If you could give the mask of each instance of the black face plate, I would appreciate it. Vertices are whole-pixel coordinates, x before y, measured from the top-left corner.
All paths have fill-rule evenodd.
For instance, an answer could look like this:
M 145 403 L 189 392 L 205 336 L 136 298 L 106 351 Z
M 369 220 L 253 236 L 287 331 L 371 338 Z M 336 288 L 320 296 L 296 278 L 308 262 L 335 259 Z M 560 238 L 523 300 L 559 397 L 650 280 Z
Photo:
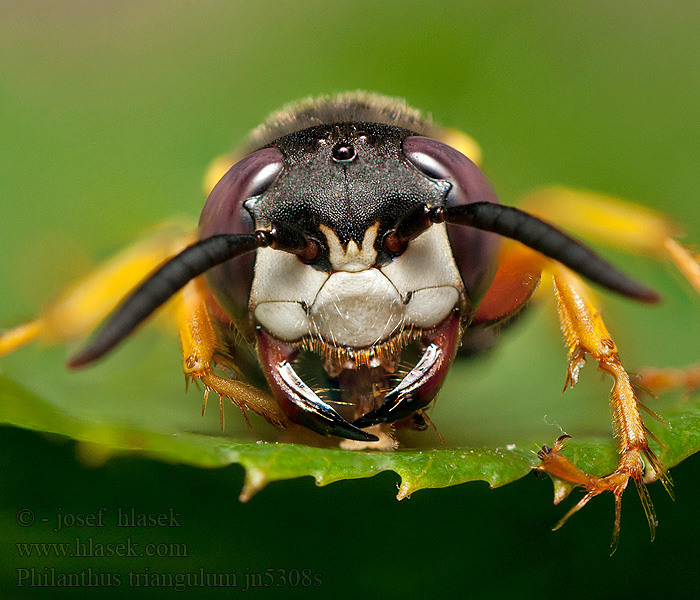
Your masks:
M 381 234 L 395 226 L 411 207 L 423 203 L 433 206 L 443 205 L 451 186 L 448 182 L 429 179 L 408 161 L 402 149 L 403 140 L 414 133 L 402 128 L 385 124 L 352 122 L 320 125 L 289 134 L 272 142 L 268 147 L 278 148 L 284 154 L 284 168 L 269 189 L 246 206 L 258 227 L 264 227 L 274 222 L 284 222 L 297 226 L 327 249 L 325 238 L 318 226 L 325 225 L 335 233 L 344 247 L 352 240 L 361 245 L 367 229 L 379 222 L 376 247 L 379 252 L 378 266 L 391 259 L 381 251 Z M 330 263 L 323 256 L 314 266 L 324 270 L 330 269 Z

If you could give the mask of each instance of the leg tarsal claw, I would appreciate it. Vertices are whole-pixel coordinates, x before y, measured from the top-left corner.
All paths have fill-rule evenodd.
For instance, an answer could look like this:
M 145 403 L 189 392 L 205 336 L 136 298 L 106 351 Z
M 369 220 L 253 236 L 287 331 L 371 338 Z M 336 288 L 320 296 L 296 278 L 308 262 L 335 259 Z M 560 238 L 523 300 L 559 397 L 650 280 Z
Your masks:
M 552 530 L 557 530 L 575 513 L 585 506 L 592 498 L 606 491 L 612 492 L 615 498 L 615 519 L 611 543 L 612 553 L 616 548 L 619 537 L 621 517 L 621 500 L 630 478 L 634 481 L 648 521 L 652 541 L 655 535 L 655 529 L 658 523 L 653 505 L 646 485 L 647 479 L 644 475 L 644 463 L 647 463 L 647 475 L 653 472 L 652 479 L 660 479 L 669 493 L 673 497 L 670 478 L 659 460 L 649 448 L 641 449 L 632 448 L 622 453 L 616 471 L 604 477 L 592 476 L 579 469 L 568 459 L 561 452 L 569 436 L 561 436 L 552 447 L 545 446 L 537 453 L 542 463 L 535 470 L 539 472 L 546 472 L 553 478 L 555 489 L 555 504 L 566 498 L 574 488 L 580 486 L 586 488 L 586 493 L 559 521 Z
M 576 384 L 584 352 L 598 363 L 599 368 L 615 379 L 610 400 L 619 456 L 616 470 L 606 477 L 595 477 L 587 475 L 562 456 L 563 439 L 558 440 L 553 448 L 545 447 L 538 453 L 542 463 L 537 470 L 549 472 L 555 482 L 555 503 L 565 498 L 573 487 L 580 485 L 586 489 L 586 494 L 560 521 L 557 528 L 595 496 L 605 491 L 612 491 L 615 497 L 615 525 L 613 535 L 613 551 L 619 534 L 622 494 L 630 478 L 634 480 L 648 519 L 652 537 L 656 526 L 656 517 L 645 484 L 659 479 L 673 498 L 671 479 L 659 460 L 649 448 L 649 439 L 664 448 L 644 424 L 639 410 L 645 410 L 664 425 L 663 418 L 639 403 L 634 388 L 653 395 L 672 390 L 691 392 L 700 389 L 700 365 L 693 365 L 684 369 L 645 369 L 638 381 L 631 382 L 628 374 L 622 366 L 615 343 L 607 330 L 592 294 L 578 277 L 554 263 L 544 269 L 552 272 L 562 330 L 569 350 L 569 364 L 565 388 Z M 538 215 L 584 237 L 636 253 L 645 253 L 657 259 L 669 258 L 695 290 L 700 293 L 700 255 L 675 240 L 682 229 L 660 214 L 609 196 L 564 188 L 548 188 L 538 191 L 524 200 L 524 207 L 532 214 Z
M 662 479 L 670 490 L 670 482 L 661 463 L 649 448 L 650 436 L 640 414 L 640 406 L 628 374 L 621 363 L 617 348 L 604 323 L 601 314 L 596 308 L 591 294 L 577 276 L 563 269 L 555 267 L 554 283 L 557 305 L 563 332 L 569 349 L 569 364 L 566 386 L 575 384 L 586 354 L 598 362 L 599 369 L 612 377 L 613 385 L 610 395 L 614 431 L 617 439 L 619 455 L 616 471 L 604 477 L 596 477 L 583 472 L 564 456 L 561 452 L 565 438 L 559 438 L 552 448 L 545 447 L 538 455 L 542 461 L 539 470 L 548 472 L 555 480 L 555 501 L 559 501 L 568 495 L 572 487 L 581 486 L 586 490 L 585 496 L 565 514 L 555 528 L 561 527 L 571 515 L 578 511 L 593 497 L 607 491 L 612 492 L 615 498 L 615 522 L 611 544 L 614 552 L 619 535 L 621 512 L 621 498 L 630 478 L 634 480 L 647 516 L 653 540 L 656 524 L 656 517 L 644 480 L 644 456 L 648 466 L 647 473 Z M 564 482 L 558 485 L 557 480 Z

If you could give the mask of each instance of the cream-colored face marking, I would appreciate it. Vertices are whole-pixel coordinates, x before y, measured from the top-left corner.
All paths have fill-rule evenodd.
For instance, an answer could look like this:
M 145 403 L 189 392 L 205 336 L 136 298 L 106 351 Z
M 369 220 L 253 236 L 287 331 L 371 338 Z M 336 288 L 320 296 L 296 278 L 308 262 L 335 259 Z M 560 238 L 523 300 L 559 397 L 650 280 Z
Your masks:
M 367 269 L 371 267 L 375 264 L 377 256 L 377 252 L 374 246 L 378 232 L 379 224 L 378 222 L 368 228 L 364 236 L 360 248 L 353 239 L 348 243 L 347 248 L 344 250 L 340 241 L 334 231 L 322 223 L 319 227 L 321 231 L 325 236 L 329 247 L 329 259 L 334 271 L 359 272 Z
M 376 267 L 376 252 L 373 247 L 379 228 L 373 225 L 365 234 L 361 247 L 351 241 L 344 252 L 337 236 L 326 227 L 322 232 L 327 236 L 333 272 L 329 274 L 302 263 L 295 255 L 271 248 L 262 248 L 257 251 L 255 274 L 251 294 L 250 305 L 258 322 L 272 334 L 287 341 L 297 341 L 306 336 L 318 337 L 328 343 L 349 348 L 366 348 L 385 341 L 400 331 L 412 328 L 430 329 L 443 321 L 459 303 L 462 286 L 460 275 L 452 258 L 445 224 L 436 224 L 409 243 L 406 252 L 381 268 Z

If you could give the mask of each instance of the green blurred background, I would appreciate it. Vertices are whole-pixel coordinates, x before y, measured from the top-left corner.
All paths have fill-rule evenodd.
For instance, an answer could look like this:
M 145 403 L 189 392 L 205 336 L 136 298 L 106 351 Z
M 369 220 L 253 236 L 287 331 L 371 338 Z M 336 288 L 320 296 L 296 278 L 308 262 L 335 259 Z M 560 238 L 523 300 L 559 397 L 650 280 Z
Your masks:
M 553 182 L 599 190 L 657 206 L 687 226 L 689 239 L 700 240 L 700 118 L 700 6 L 693 2 L 412 2 L 213 2 L 3 1 L 0 13 L 0 327 L 34 315 L 49 297 L 94 261 L 127 244 L 144 229 L 175 215 L 196 219 L 202 203 L 201 177 L 212 157 L 231 148 L 272 111 L 299 97 L 360 88 L 403 97 L 441 123 L 469 131 L 483 146 L 487 172 L 505 203 L 536 187 Z M 606 554 L 612 523 L 612 499 L 598 499 L 557 533 L 548 531 L 563 510 L 551 507 L 552 484 L 529 477 L 494 491 L 482 483 L 420 492 L 400 503 L 393 499 L 398 478 L 392 473 L 317 489 L 309 478 L 273 484 L 247 504 L 238 504 L 242 468 L 202 470 L 132 457 L 112 458 L 99 470 L 83 467 L 70 441 L 3 427 L 0 431 L 0 579 L 2 598 L 25 597 L 159 597 L 173 590 L 125 587 L 75 590 L 17 588 L 17 568 L 112 571 L 194 572 L 235 572 L 242 587 L 246 574 L 311 569 L 323 585 L 251 589 L 249 593 L 267 597 L 422 597 L 429 593 L 484 597 L 583 596 L 594 589 L 640 597 L 663 593 L 683 598 L 699 588 L 695 543 L 700 531 L 695 511 L 700 463 L 695 455 L 673 470 L 678 501 L 673 505 L 657 484 L 651 488 L 661 525 L 652 545 L 635 491 L 625 494 L 621 546 L 611 559 Z M 16 542 L 72 541 L 76 530 L 55 532 L 39 519 L 61 513 L 92 513 L 101 507 L 156 514 L 174 508 L 183 527 L 131 531 L 134 542 L 187 543 L 189 558 L 32 560 L 18 557 Z M 656 312 L 611 298 L 608 311 L 629 364 L 681 365 L 697 358 L 699 304 L 672 274 L 619 257 L 623 264 L 635 265 L 641 278 L 669 287 L 667 306 Z M 83 410 L 112 398 L 75 392 L 109 380 L 116 368 L 133 370 L 118 394 L 136 403 L 153 366 L 149 359 L 171 350 L 172 341 L 144 331 L 146 341 L 116 355 L 113 364 L 75 380 L 44 369 L 47 359 L 60 364 L 66 352 L 29 350 L 2 363 L 0 373 L 20 380 L 38 394 L 71 393 Z M 518 431 L 519 390 L 531 385 L 530 396 L 538 394 L 538 374 L 525 362 L 503 365 L 479 386 L 471 415 L 472 443 L 479 444 L 479 424 L 495 410 L 503 431 Z M 531 336 L 518 342 L 534 354 L 560 357 L 551 370 L 556 392 L 541 399 L 544 405 L 576 401 L 558 397 L 565 361 L 554 321 L 537 315 L 524 326 Z M 174 366 L 152 376 L 181 393 L 174 347 Z M 15 522 L 18 509 L 34 510 L 38 523 L 24 529 Z M 190 590 L 212 597 L 243 593 L 240 588 Z M 123 539 L 123 531 L 107 526 L 99 540 Z M 454 434 L 456 421 L 443 415 L 443 433 Z M 502 397 L 503 407 L 479 399 Z M 474 366 L 488 374 L 488 362 Z

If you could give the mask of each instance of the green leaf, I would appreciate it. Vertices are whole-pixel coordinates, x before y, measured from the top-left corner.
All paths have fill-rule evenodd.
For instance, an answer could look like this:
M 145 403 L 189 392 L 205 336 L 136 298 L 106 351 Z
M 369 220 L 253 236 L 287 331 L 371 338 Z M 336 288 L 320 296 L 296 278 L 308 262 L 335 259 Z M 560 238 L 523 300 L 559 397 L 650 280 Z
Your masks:
M 8 379 L 0 376 L 0 422 L 38 431 L 68 436 L 80 442 L 79 455 L 88 462 L 100 461 L 113 452 L 127 451 L 138 452 L 160 460 L 184 463 L 204 467 L 214 467 L 240 463 L 246 470 L 246 483 L 240 499 L 245 500 L 269 482 L 310 475 L 318 485 L 326 485 L 339 480 L 372 476 L 386 470 L 396 471 L 401 477 L 399 497 L 403 498 L 422 488 L 442 487 L 475 480 L 486 480 L 492 486 L 502 485 L 526 474 L 534 464 L 533 454 L 522 450 L 466 449 L 403 450 L 392 452 L 355 452 L 332 448 L 317 448 L 299 444 L 257 441 L 253 442 L 235 442 L 221 436 L 190 432 L 161 431 L 156 428 L 157 419 L 145 420 L 142 427 L 121 425 L 82 419 L 50 404 Z
M 270 482 L 311 475 L 319 486 L 340 480 L 369 477 L 390 469 L 400 475 L 399 500 L 423 488 L 439 488 L 482 479 L 494 488 L 521 478 L 539 463 L 535 452 L 565 432 L 574 437 L 565 452 L 582 469 L 601 476 L 614 469 L 616 455 L 607 406 L 608 384 L 590 364 L 583 372 L 578 386 L 560 397 L 566 358 L 554 324 L 551 303 L 545 302 L 503 336 L 500 347 L 485 356 L 456 362 L 430 417 L 447 441 L 442 445 L 433 431 L 405 435 L 400 450 L 384 452 L 313 447 L 285 441 L 285 431 L 277 432 L 260 419 L 253 419 L 250 430 L 233 405 L 227 404 L 226 432 L 218 430 L 218 406 L 212 406 L 204 418 L 200 417 L 200 394 L 194 389 L 184 394 L 176 339 L 149 326 L 97 367 L 72 374 L 62 369 L 63 350 L 27 347 L 2 360 L 6 376 L 0 377 L 0 423 L 78 439 L 78 456 L 87 464 L 100 464 L 114 453 L 135 452 L 160 460 L 204 467 L 219 467 L 237 463 L 245 467 L 246 479 L 240 498 L 245 501 Z M 664 416 L 666 426 L 647 416 L 646 421 L 664 447 L 654 449 L 668 468 L 700 449 L 700 403 L 676 395 L 657 402 L 654 408 Z

